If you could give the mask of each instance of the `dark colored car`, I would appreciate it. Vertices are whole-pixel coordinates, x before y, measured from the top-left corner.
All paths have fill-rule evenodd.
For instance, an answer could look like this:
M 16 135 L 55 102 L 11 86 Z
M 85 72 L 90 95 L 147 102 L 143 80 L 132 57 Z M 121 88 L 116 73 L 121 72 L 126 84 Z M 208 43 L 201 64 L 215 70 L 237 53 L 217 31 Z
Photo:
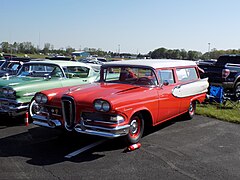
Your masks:
M 45 59 L 54 60 L 66 60 L 64 61 L 69 60 L 72 59 L 70 57 L 60 56 L 53 56 L 51 57 L 45 57 Z
M 2 64 L 1 62 L 0 71 L 0 77 L 6 76 L 6 78 L 9 76 L 16 75 L 18 71 L 22 66 L 25 62 L 28 62 L 32 59 L 28 58 L 24 58 L 14 57 L 16 58 L 12 58 L 12 60 L 3 60 Z
M 15 55 L 9 54 L 3 54 L 3 56 L 6 60 L 10 60 L 18 56 Z
M 217 86 L 222 86 L 224 89 L 224 91 L 236 95 L 236 97 L 240 97 L 240 55 L 238 54 L 226 54 L 228 55 L 223 55 L 218 58 L 216 62 L 204 63 L 199 63 L 198 66 L 205 71 L 202 75 L 202 78 L 208 77 L 208 78 L 210 85 Z

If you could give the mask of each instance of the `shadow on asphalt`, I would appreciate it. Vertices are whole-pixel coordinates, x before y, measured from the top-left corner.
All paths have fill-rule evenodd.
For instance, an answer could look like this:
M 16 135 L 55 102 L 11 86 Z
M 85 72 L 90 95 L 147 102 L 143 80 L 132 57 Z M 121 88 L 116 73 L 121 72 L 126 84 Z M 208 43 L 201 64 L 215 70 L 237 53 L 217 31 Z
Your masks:
M 107 151 L 121 150 L 124 153 L 126 149 L 126 145 L 120 138 L 116 139 L 110 139 L 101 144 L 100 145 L 80 154 L 69 159 L 65 158 L 66 155 L 90 144 L 104 139 L 104 138 L 93 136 L 68 132 L 64 130 L 51 129 L 40 127 L 34 127 L 34 125 L 30 125 L 27 132 L 21 133 L 11 136 L 0 139 L 0 157 L 10 157 L 17 156 L 29 158 L 26 162 L 33 165 L 41 166 L 54 164 L 59 163 L 66 161 L 76 162 L 81 163 L 81 162 L 92 161 L 104 157 L 104 152 Z M 148 136 L 148 135 L 165 128 L 177 122 L 185 120 L 181 118 L 175 118 L 170 120 L 148 130 L 144 136 Z M 6 127 L 15 126 L 20 126 L 19 123 L 11 120 L 5 124 Z M 2 125 L 2 121 L 0 124 Z
M 24 125 L 24 121 L 23 117 L 13 118 L 8 117 L 4 115 L 0 114 L 0 129 L 3 129 L 7 127 L 18 126 L 22 126 Z
M 153 127 L 149 127 L 146 129 L 145 130 L 143 137 L 143 139 L 145 135 L 146 136 L 155 132 L 160 131 L 160 130 L 172 125 L 178 122 L 188 121 L 190 120 L 188 120 L 183 116 L 178 116 L 178 117 L 171 119 L 158 125 Z

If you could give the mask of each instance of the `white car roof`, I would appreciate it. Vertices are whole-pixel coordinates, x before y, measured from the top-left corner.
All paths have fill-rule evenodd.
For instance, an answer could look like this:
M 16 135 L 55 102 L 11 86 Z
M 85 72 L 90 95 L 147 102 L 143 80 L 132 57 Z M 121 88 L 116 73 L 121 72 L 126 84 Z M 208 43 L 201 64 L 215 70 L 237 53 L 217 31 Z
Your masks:
M 31 61 L 24 64 L 53 64 L 61 66 L 81 66 L 91 68 L 91 66 L 85 63 L 83 63 L 75 61 L 71 61 L 57 60 L 41 60 L 43 61 L 38 60 L 34 61 L 35 60 Z
M 160 68 L 176 67 L 187 66 L 196 66 L 196 62 L 189 60 L 183 60 L 165 59 L 137 59 L 135 60 L 126 60 L 120 61 L 108 62 L 104 64 L 107 65 L 120 65 L 118 66 L 124 65 L 129 66 L 127 65 L 136 66 L 147 66 L 151 67 L 155 69 Z

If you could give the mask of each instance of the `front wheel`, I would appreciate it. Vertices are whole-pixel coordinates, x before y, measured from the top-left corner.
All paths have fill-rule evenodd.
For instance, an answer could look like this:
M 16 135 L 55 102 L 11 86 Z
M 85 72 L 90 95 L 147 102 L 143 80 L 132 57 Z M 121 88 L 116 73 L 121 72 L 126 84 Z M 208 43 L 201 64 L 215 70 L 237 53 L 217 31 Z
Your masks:
M 236 98 L 240 98 L 240 82 L 238 82 L 235 87 L 234 92 L 235 90 L 234 94 L 235 93 Z
M 127 143 L 128 144 L 134 144 L 138 142 L 141 138 L 143 134 L 144 128 L 144 120 L 141 114 L 139 113 L 134 114 L 131 118 L 131 119 L 129 123 L 130 126 L 128 135 L 125 136 L 125 140 Z
M 196 110 L 196 102 L 191 102 L 189 106 L 188 110 L 185 115 L 186 115 L 187 120 L 188 119 L 192 119 L 194 117 Z
M 30 117 L 32 121 L 32 116 L 38 114 L 40 109 L 39 104 L 38 106 L 38 102 L 37 104 L 35 100 L 32 100 L 29 106 L 29 107 L 28 111 L 30 116 L 29 119 Z

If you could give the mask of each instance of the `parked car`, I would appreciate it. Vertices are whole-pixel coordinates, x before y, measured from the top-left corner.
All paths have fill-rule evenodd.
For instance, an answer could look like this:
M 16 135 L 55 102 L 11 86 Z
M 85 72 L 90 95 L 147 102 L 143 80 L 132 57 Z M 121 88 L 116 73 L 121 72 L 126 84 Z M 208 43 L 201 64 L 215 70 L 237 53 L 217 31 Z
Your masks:
M 34 124 L 50 128 L 63 127 L 70 131 L 76 130 L 76 132 L 112 138 L 122 136 L 129 143 L 135 143 L 139 141 L 144 131 L 144 128 L 148 125 L 154 126 L 177 116 L 184 114 L 188 118 L 194 117 L 197 102 L 202 103 L 205 98 L 208 86 L 208 79 L 200 79 L 196 63 L 192 61 L 174 60 L 127 60 L 123 61 L 105 63 L 101 66 L 100 81 L 87 85 L 74 86 L 70 88 L 60 88 L 43 91 L 36 94 L 34 99 L 31 104 L 31 113 Z
M 0 59 L 0 67 L 1 67 L 1 65 L 7 60 L 3 59 Z M 1 69 L 1 68 L 0 68 L 0 69 Z
M 14 58 L 18 56 L 10 54 L 5 54 L 4 52 L 3 57 L 7 60 L 12 60 L 10 59 Z
M 24 114 L 27 110 L 32 98 L 34 97 L 35 93 L 39 91 L 53 88 L 70 86 L 82 84 L 91 83 L 95 80 L 98 75 L 91 67 L 83 63 L 76 62 L 62 61 L 55 61 L 46 60 L 42 61 L 33 61 L 25 63 L 22 67 L 18 73 L 16 77 L 11 77 L 8 79 L 0 79 L 0 113 L 6 114 L 10 116 L 16 116 Z
M 28 58 L 23 58 L 16 57 L 12 58 L 12 60 L 6 60 L 1 64 L 0 69 L 0 77 L 8 78 L 10 76 L 16 75 L 19 70 L 25 62 L 28 62 L 32 59 Z
M 68 61 L 66 60 L 71 60 L 71 58 L 70 57 L 62 56 L 52 56 L 50 57 L 45 57 L 45 59 L 54 60 L 63 60 Z
M 221 86 L 223 87 L 225 92 L 234 94 L 236 97 L 240 97 L 240 55 L 233 55 L 227 54 L 229 55 L 223 55 L 218 58 L 216 62 L 212 63 L 199 63 L 199 67 L 205 71 L 202 75 L 203 78 L 208 77 L 210 85 L 217 86 Z
M 94 70 L 98 72 L 99 70 L 100 72 L 101 65 L 105 63 L 96 59 L 98 58 L 85 58 L 87 59 L 82 59 L 76 60 L 79 62 L 86 63 L 90 65 Z

